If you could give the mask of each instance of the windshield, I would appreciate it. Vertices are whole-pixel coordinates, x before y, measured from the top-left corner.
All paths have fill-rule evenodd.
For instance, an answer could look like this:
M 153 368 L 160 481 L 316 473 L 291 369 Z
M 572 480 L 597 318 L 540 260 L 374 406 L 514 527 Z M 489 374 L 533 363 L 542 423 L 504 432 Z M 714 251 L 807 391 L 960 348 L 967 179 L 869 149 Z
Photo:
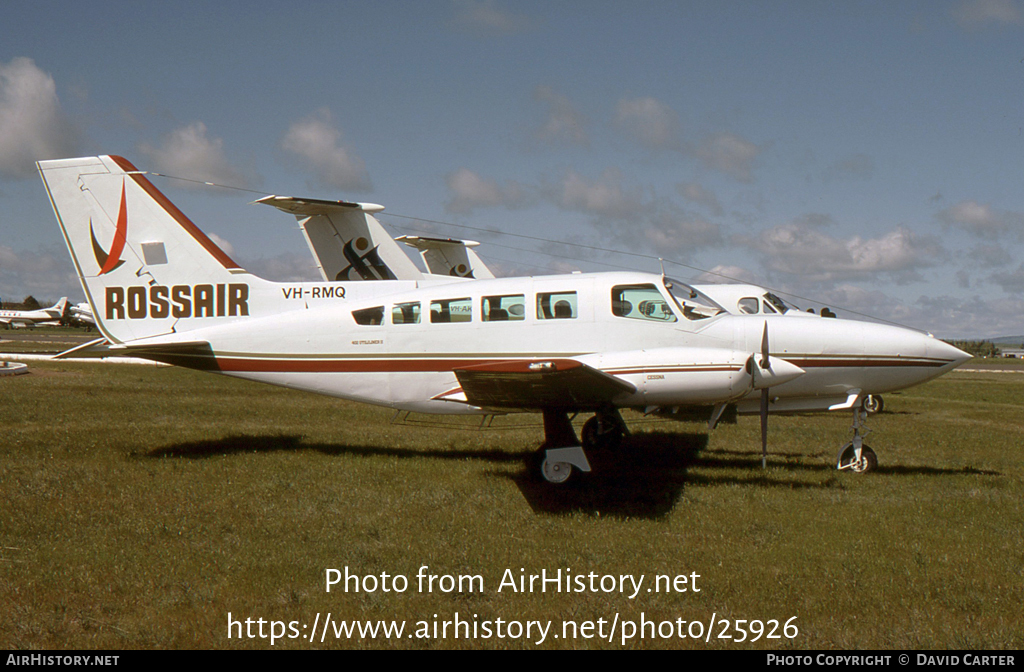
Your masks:
M 727 311 L 705 294 L 682 282 L 674 279 L 665 278 L 664 283 L 666 288 L 679 307 L 684 317 L 690 320 L 700 320 L 709 318 Z
M 764 295 L 765 300 L 777 309 L 781 313 L 785 313 L 790 310 L 800 311 L 799 307 L 785 303 L 780 297 L 770 292 L 766 292 Z

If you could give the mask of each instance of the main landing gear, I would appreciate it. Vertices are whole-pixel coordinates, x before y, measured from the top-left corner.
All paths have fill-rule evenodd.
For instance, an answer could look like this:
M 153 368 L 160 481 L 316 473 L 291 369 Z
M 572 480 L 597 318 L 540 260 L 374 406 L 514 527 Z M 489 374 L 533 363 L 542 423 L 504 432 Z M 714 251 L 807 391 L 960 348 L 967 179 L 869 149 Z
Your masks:
M 545 440 L 537 452 L 537 459 L 542 477 L 548 482 L 554 484 L 563 484 L 570 480 L 576 470 L 583 472 L 591 472 L 591 467 L 584 449 L 612 449 L 617 448 L 628 431 L 617 409 L 613 408 L 599 412 L 585 423 L 582 430 L 582 442 L 577 438 L 567 411 L 547 410 L 543 411 Z
M 871 430 L 865 426 L 864 422 L 867 418 L 869 411 L 861 407 L 855 407 L 853 412 L 854 422 L 852 426 L 853 434 L 852 440 L 843 446 L 838 454 L 837 465 L 837 470 L 848 470 L 858 473 L 867 473 L 876 469 L 878 464 L 877 456 L 871 448 L 863 443 L 863 439 Z

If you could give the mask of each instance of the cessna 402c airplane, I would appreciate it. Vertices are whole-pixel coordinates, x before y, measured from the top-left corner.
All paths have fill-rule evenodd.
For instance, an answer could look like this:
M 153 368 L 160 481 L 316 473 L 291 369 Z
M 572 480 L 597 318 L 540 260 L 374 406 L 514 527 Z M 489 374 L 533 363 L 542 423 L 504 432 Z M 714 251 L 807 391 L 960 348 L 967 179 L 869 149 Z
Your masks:
M 656 274 L 617 272 L 477 279 L 417 273 L 416 268 L 390 269 L 378 250 L 384 243 L 369 235 L 339 242 L 347 266 L 330 275 L 336 282 L 272 283 L 244 271 L 128 161 L 115 155 L 39 162 L 39 170 L 104 342 L 93 345 L 92 351 L 127 355 L 409 411 L 444 414 L 543 413 L 545 440 L 539 451 L 541 474 L 552 483 L 564 482 L 576 471 L 591 471 L 585 448 L 616 445 L 626 431 L 619 408 L 661 413 L 702 408 L 712 429 L 731 405 L 740 413 L 760 414 L 764 452 L 769 413 L 854 409 L 854 437 L 840 452 L 837 468 L 869 472 L 878 459 L 862 441 L 860 400 L 866 395 L 899 390 L 940 376 L 970 358 L 967 354 L 928 335 L 899 327 L 838 319 L 795 319 L 780 315 L 732 315 L 689 285 Z M 304 219 L 349 220 L 379 227 L 372 215 L 382 206 L 270 196 L 264 201 Z M 569 415 L 594 412 L 577 440 Z

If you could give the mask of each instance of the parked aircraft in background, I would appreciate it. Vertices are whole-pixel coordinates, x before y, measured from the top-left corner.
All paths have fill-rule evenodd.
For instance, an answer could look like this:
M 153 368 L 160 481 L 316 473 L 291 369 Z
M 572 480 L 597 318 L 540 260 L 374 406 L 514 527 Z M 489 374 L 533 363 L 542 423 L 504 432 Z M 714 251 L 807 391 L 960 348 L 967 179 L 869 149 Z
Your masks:
M 59 324 L 68 306 L 68 299 L 64 296 L 55 304 L 48 308 L 24 311 L 16 310 L 0 310 L 0 324 L 7 328 L 30 327 Z
M 85 302 L 72 305 L 69 309 L 68 316 L 73 320 L 90 325 L 95 325 L 95 320 L 89 303 Z
M 855 409 L 865 395 L 906 388 L 945 374 L 970 356 L 928 335 L 899 327 L 838 319 L 793 319 L 778 315 L 733 315 L 695 288 L 658 274 L 614 272 L 491 279 L 468 279 L 420 273 L 389 236 L 379 236 L 370 226 L 381 206 L 272 196 L 261 200 L 309 220 L 306 236 L 333 235 L 325 224 L 310 235 L 311 222 L 345 220 L 364 231 L 361 236 L 336 241 L 338 252 L 321 271 L 333 282 L 271 283 L 245 272 L 126 159 L 103 156 L 39 162 L 40 172 L 98 326 L 108 343 L 93 348 L 410 411 L 455 414 L 539 412 L 544 416 L 545 441 L 540 450 L 541 473 L 550 482 L 564 482 L 575 470 L 590 471 L 585 448 L 617 445 L 626 430 L 619 408 L 656 412 L 699 407 L 706 410 L 712 428 L 729 406 L 761 416 L 762 451 L 766 450 L 769 413 Z M 837 467 L 868 472 L 878 461 L 855 426 L 853 439 L 841 452 Z M 584 427 L 582 447 L 568 414 L 595 413 Z

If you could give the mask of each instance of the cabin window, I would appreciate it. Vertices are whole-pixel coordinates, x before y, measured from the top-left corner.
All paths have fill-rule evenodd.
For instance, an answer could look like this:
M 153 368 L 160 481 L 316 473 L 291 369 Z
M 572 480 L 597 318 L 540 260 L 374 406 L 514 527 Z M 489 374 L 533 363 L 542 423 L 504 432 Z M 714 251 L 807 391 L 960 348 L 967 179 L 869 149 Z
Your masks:
M 760 303 L 758 299 L 753 297 L 748 297 L 738 300 L 738 307 L 741 313 L 746 314 L 755 314 L 759 312 Z
M 573 292 L 567 292 L 537 293 L 537 319 L 575 319 L 577 315 L 577 293 Z
M 525 295 L 486 296 L 481 298 L 481 310 L 482 320 L 486 322 L 495 321 L 521 321 L 525 319 Z
M 420 324 L 421 306 L 420 302 L 408 302 L 394 305 L 392 309 L 392 324 Z
M 655 285 L 646 284 L 644 285 L 623 285 L 612 287 L 611 302 L 612 313 L 617 316 L 622 317 L 663 322 L 676 322 L 677 318 Z
M 470 322 L 472 318 L 472 300 L 468 298 L 436 300 L 431 302 L 430 307 L 431 323 L 459 323 Z
M 353 316 L 357 324 L 362 325 L 378 325 L 382 324 L 384 315 L 384 306 L 377 306 L 370 308 L 353 311 Z

